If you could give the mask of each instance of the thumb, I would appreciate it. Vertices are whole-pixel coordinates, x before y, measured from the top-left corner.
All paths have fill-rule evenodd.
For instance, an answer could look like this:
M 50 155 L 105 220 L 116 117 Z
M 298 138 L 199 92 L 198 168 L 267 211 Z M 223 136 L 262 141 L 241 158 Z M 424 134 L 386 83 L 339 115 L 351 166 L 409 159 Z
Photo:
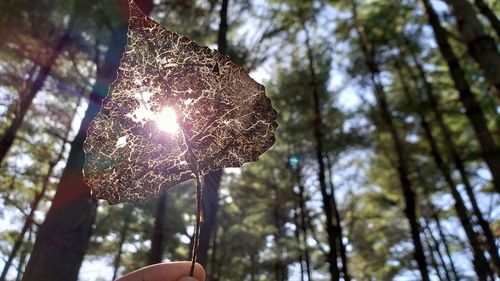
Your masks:
M 198 280 L 192 277 L 184 277 L 178 280 L 179 281 L 198 281 Z

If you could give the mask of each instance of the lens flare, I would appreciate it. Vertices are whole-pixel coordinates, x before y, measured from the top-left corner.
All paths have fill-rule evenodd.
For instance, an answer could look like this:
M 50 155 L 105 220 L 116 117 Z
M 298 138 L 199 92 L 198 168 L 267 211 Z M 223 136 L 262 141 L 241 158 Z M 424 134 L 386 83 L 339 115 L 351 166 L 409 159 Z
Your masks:
M 177 117 L 176 113 L 174 109 L 170 107 L 165 107 L 162 111 L 155 116 L 155 121 L 159 129 L 163 131 L 171 134 L 175 134 L 179 129 L 179 125 L 177 121 Z

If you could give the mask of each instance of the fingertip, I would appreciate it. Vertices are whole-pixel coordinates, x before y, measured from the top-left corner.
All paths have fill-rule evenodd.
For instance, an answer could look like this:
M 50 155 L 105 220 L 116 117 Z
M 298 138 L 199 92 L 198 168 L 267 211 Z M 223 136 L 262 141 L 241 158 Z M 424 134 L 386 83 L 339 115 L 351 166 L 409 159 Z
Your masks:
M 205 281 L 205 271 L 201 264 L 200 264 L 196 262 L 195 265 L 193 276 L 196 280 L 201 281 Z
M 184 277 L 178 280 L 179 281 L 200 281 L 192 277 Z
M 184 277 L 178 280 L 179 281 L 200 281 L 192 277 Z
M 157 281 L 159 280 L 176 281 L 184 280 L 205 281 L 205 272 L 202 266 L 198 263 L 195 264 L 194 272 L 192 277 L 189 276 L 190 271 L 192 262 L 188 261 L 180 261 L 176 262 L 162 263 L 145 267 L 125 275 L 115 281 Z M 187 277 L 191 279 L 183 279 Z

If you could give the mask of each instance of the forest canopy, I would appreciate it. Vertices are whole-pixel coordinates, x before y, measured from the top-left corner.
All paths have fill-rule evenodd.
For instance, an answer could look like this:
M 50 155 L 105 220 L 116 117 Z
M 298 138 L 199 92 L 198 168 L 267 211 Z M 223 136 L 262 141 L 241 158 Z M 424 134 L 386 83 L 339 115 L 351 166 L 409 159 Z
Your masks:
M 253 105 L 268 107 L 268 97 L 277 113 L 277 125 L 274 145 L 256 160 L 239 168 L 211 169 L 200 179 L 203 213 L 197 260 L 205 268 L 207 281 L 252 280 L 344 280 L 372 281 L 377 280 L 498 280 L 500 276 L 500 47 L 500 2 L 489 0 L 422 0 L 416 1 L 348 0 L 134 0 L 140 10 L 167 29 L 217 51 L 222 60 L 240 73 L 227 88 L 197 90 L 195 84 L 203 73 L 197 68 L 186 68 L 179 77 L 157 71 L 177 92 L 193 98 L 204 95 L 215 96 L 213 106 L 226 106 L 223 94 L 231 92 L 241 110 L 235 113 L 256 118 L 262 114 L 246 106 L 254 88 L 263 95 Z M 129 8 L 127 0 L 0 1 L 0 269 L 0 281 L 15 280 L 111 280 L 150 264 L 191 259 L 197 211 L 196 181 L 182 182 L 164 194 L 151 182 L 140 187 L 156 197 L 145 202 L 111 205 L 93 197 L 82 172 L 86 159 L 84 144 L 91 136 L 93 148 L 103 149 L 105 133 L 113 137 L 112 149 L 122 145 L 110 126 L 96 132 L 88 129 L 100 110 L 118 71 L 122 57 L 126 60 Z M 271 143 L 266 142 L 258 149 L 247 147 L 241 159 L 255 160 Z M 225 79 L 223 63 L 209 66 L 213 79 Z M 153 147 L 149 144 L 127 164 L 151 157 Z M 216 167 L 217 157 L 207 152 L 202 158 L 204 167 Z M 202 118 L 212 104 L 203 104 L 192 111 Z M 166 42 L 161 42 L 174 59 L 184 59 Z M 102 187 L 113 186 L 113 177 L 101 174 Z M 99 157 L 91 159 L 97 168 L 111 164 Z M 130 168 L 118 170 L 121 177 L 130 178 Z M 247 74 L 265 87 L 265 97 L 254 81 Z M 213 138 L 218 132 L 211 131 L 202 137 Z M 167 100 L 172 94 L 169 89 L 162 89 Z M 158 143 L 166 152 L 171 147 Z M 254 130 L 247 137 L 257 136 Z

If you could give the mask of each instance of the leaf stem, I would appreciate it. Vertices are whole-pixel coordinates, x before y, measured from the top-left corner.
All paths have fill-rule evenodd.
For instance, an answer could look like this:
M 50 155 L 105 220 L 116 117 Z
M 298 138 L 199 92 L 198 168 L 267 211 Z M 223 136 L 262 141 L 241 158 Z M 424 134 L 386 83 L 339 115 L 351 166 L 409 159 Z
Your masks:
M 188 155 L 188 159 L 191 169 L 195 176 L 196 180 L 196 204 L 197 208 L 196 219 L 196 226 L 194 234 L 191 256 L 191 263 L 190 276 L 193 276 L 197 255 L 200 237 L 201 224 L 203 220 L 202 195 L 202 188 L 200 178 L 200 174 L 198 168 L 197 161 L 196 157 L 191 148 L 190 143 L 186 135 L 183 130 L 183 135 L 187 149 Z
M 200 239 L 200 235 L 201 225 L 203 215 L 202 202 L 202 192 L 200 179 L 199 174 L 199 173 L 196 169 L 196 204 L 197 208 L 196 221 L 196 226 L 194 235 L 192 251 L 191 258 L 191 262 L 190 276 L 193 276 L 194 272 L 195 265 L 197 257 L 197 253 Z

